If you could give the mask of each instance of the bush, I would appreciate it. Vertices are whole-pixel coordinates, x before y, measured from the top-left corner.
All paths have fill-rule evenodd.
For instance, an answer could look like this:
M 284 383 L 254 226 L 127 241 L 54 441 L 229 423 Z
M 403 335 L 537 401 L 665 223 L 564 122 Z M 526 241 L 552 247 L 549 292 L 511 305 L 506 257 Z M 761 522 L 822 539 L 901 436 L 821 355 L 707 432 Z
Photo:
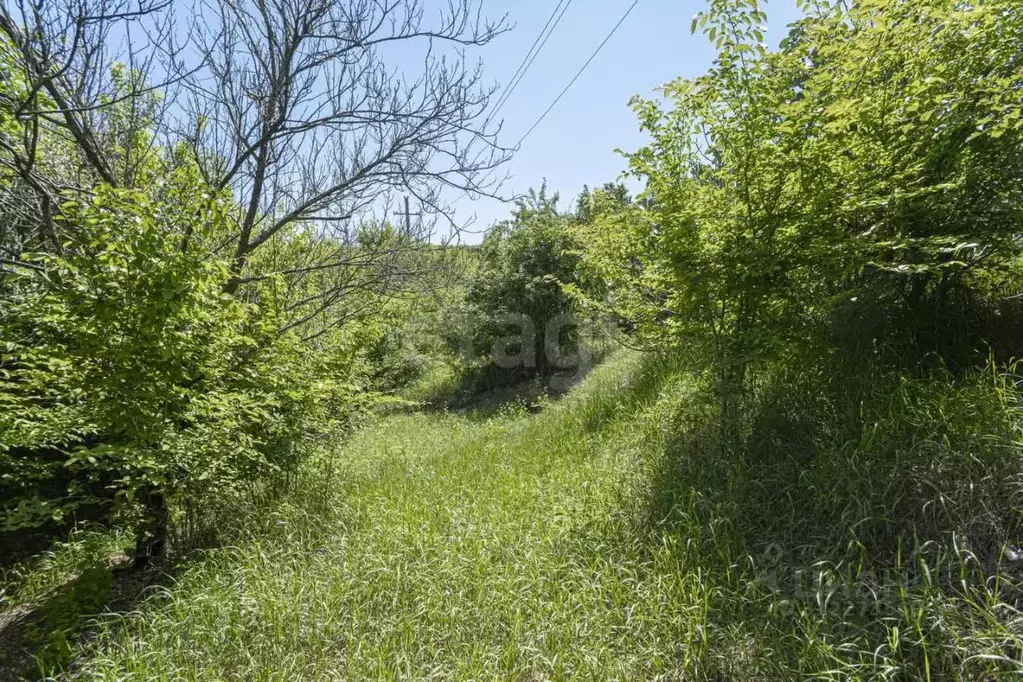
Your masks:
M 293 473 L 308 435 L 343 420 L 358 391 L 343 380 L 343 359 L 314 353 L 292 336 L 280 334 L 260 308 L 224 293 L 229 274 L 227 263 L 212 257 L 201 245 L 215 241 L 229 210 L 225 201 L 201 194 L 183 173 L 159 189 L 159 199 L 141 192 L 98 187 L 91 201 L 64 206 L 67 237 L 59 253 L 26 255 L 25 267 L 4 282 L 8 293 L 0 330 L 0 531 L 50 527 L 89 517 L 143 525 L 160 544 L 175 513 L 205 514 Z
M 579 331 L 575 323 L 560 327 L 560 332 L 549 327 L 573 311 L 573 300 L 565 290 L 565 285 L 576 285 L 580 260 L 578 246 L 566 218 L 558 215 L 556 208 L 557 197 L 548 198 L 543 188 L 527 201 L 520 202 L 512 220 L 497 226 L 487 234 L 480 249 L 481 264 L 468 285 L 467 299 L 471 307 L 472 347 L 477 358 L 486 357 L 495 349 L 520 358 L 521 362 L 510 369 L 515 376 L 551 373 L 565 364 L 559 359 L 578 350 Z

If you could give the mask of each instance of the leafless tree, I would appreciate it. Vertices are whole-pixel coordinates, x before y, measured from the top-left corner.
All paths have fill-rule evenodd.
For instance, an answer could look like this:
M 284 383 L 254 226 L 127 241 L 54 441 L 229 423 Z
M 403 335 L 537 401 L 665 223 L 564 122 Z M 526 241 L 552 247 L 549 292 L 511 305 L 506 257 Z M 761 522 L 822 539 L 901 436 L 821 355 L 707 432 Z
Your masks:
M 203 0 L 188 9 L 175 0 L 21 0 L 0 0 L 0 66 L 0 109 L 0 172 L 5 173 L 0 208 L 9 225 L 25 223 L 25 231 L 53 232 L 52 216 L 68 193 L 85 192 L 97 181 L 130 188 L 153 155 L 167 162 L 169 149 L 187 145 L 211 191 L 229 190 L 237 205 L 233 235 L 219 249 L 234 265 L 229 291 L 237 293 L 248 283 L 279 274 L 294 295 L 281 330 L 310 324 L 318 316 L 333 315 L 328 325 L 347 317 L 354 291 L 381 297 L 403 291 L 426 262 L 414 253 L 428 251 L 431 227 L 439 220 L 458 228 L 443 198 L 459 191 L 491 195 L 493 171 L 509 156 L 484 115 L 491 95 L 469 53 L 507 30 L 503 19 L 488 23 L 475 0 L 287 0 Z M 398 235 L 379 243 L 364 239 L 366 214 L 387 214 L 390 200 L 397 195 L 413 197 L 424 220 L 397 222 Z M 300 237 L 317 245 L 299 254 L 254 256 L 270 244 Z M 186 219 L 181 248 L 189 249 L 192 238 Z M 0 245 L 25 242 L 0 233 Z M 4 130 L 3 120 L 14 121 L 13 133 Z M 17 247 L 0 256 L 13 262 Z M 183 27 L 175 20 L 180 14 L 190 18 Z M 40 147 L 42 136 L 56 142 Z M 149 144 L 138 144 L 141 130 Z
M 136 136 L 143 129 L 155 133 L 155 120 L 171 101 L 162 95 L 187 74 L 177 56 L 177 29 L 167 0 L 0 0 L 0 219 L 0 246 L 5 252 L 0 256 L 11 262 L 19 249 L 39 236 L 50 236 L 51 245 L 59 243 L 52 218 L 69 194 L 86 191 L 97 181 L 117 186 L 132 186 L 155 145 L 140 145 Z
M 441 198 L 443 188 L 487 193 L 486 175 L 508 156 L 482 118 L 491 93 L 483 87 L 479 67 L 467 67 L 464 49 L 485 45 L 505 29 L 504 24 L 483 21 L 478 7 L 465 0 L 451 0 L 428 19 L 426 5 L 417 0 L 204 0 L 202 14 L 206 20 L 198 35 L 199 49 L 211 56 L 204 71 L 188 81 L 187 128 L 181 127 L 209 184 L 216 189 L 230 188 L 242 207 L 233 252 L 237 286 L 246 280 L 246 264 L 252 253 L 285 229 L 315 230 L 343 244 L 351 240 L 354 220 L 395 191 L 411 195 L 432 215 L 447 214 Z M 331 258 L 305 266 L 317 270 L 331 266 Z

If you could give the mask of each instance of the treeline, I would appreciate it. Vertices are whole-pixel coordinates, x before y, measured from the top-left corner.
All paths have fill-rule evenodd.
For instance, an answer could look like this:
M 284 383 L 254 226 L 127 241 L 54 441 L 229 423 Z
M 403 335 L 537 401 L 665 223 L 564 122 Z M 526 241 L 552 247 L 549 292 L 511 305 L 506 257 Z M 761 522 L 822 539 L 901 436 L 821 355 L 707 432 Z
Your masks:
M 484 174 L 506 157 L 481 117 L 490 96 L 464 55 L 502 32 L 504 25 L 485 23 L 471 2 L 452 2 L 440 16 L 413 0 L 393 3 L 216 2 L 194 17 L 175 3 L 64 0 L 34 6 L 0 1 L 0 543 L 6 561 L 45 547 L 49 537 L 88 521 L 137 529 L 136 563 L 145 564 L 173 539 L 188 545 L 210 530 L 221 512 L 284 489 L 320 438 L 348 429 L 362 411 L 402 378 L 380 350 L 418 297 L 440 286 L 454 270 L 432 236 L 432 225 L 449 216 L 440 198 L 445 187 L 487 192 Z M 385 46 L 424 56 L 415 74 L 397 77 L 389 70 Z M 396 194 L 414 198 L 422 218 L 388 221 Z
M 950 552 L 970 551 L 988 576 L 1016 570 L 1003 562 L 1019 541 L 1023 444 L 1020 440 L 1018 359 L 1023 355 L 1023 52 L 1023 11 L 1016 3 L 996 0 L 964 5 L 944 0 L 867 0 L 851 3 L 809 2 L 776 51 L 762 45 L 766 16 L 753 0 L 713 0 L 691 25 L 715 44 L 719 56 L 705 76 L 666 84 L 657 99 L 632 101 L 650 144 L 626 156 L 629 174 L 643 189 L 633 201 L 619 185 L 584 192 L 574 210 L 558 212 L 541 192 L 483 241 L 481 278 L 470 285 L 467 304 L 481 323 L 483 348 L 516 327 L 506 314 L 520 311 L 543 320 L 566 310 L 616 332 L 624 344 L 663 356 L 665 368 L 683 365 L 699 377 L 706 402 L 671 417 L 670 437 L 676 477 L 715 508 L 765 519 L 754 547 L 769 542 L 786 518 L 813 559 L 891 569 L 901 550 L 934 542 Z M 728 552 L 753 552 L 745 541 Z
M 702 77 L 666 84 L 660 100 L 634 99 L 633 106 L 651 144 L 627 156 L 630 172 L 647 187 L 639 204 L 600 214 L 586 234 L 588 263 L 598 280 L 610 284 L 599 305 L 635 325 L 640 335 L 656 343 L 698 350 L 711 364 L 726 420 L 749 385 L 752 370 L 766 362 L 799 356 L 833 332 L 843 353 L 861 359 L 881 355 L 913 365 L 933 353 L 956 364 L 986 362 L 986 344 L 1004 361 L 1019 349 L 1015 297 L 1020 290 L 1020 210 L 1023 205 L 1020 51 L 1023 17 L 1015 3 L 875 0 L 852 3 L 802 2 L 806 17 L 792 25 L 779 50 L 769 52 L 762 43 L 766 15 L 750 0 L 714 2 L 692 22 L 719 50 L 714 67 Z

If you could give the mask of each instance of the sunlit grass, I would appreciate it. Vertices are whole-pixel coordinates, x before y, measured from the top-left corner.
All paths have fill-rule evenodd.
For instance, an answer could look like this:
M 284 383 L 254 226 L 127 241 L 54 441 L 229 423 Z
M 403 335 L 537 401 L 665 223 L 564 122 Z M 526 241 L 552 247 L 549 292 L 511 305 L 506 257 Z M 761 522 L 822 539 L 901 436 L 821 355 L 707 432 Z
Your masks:
M 126 617 L 109 619 L 72 673 L 84 679 L 730 679 L 975 679 L 1022 672 L 1020 626 L 1007 576 L 994 581 L 965 545 L 930 543 L 916 554 L 912 533 L 891 546 L 891 557 L 870 556 L 862 546 L 836 550 L 832 539 L 856 535 L 855 527 L 823 528 L 815 540 L 807 534 L 815 519 L 758 518 L 741 494 L 752 487 L 747 465 L 726 458 L 702 425 L 712 411 L 705 393 L 688 374 L 622 355 L 562 400 L 533 416 L 512 407 L 486 421 L 444 413 L 384 417 L 312 470 L 298 498 L 246 525 L 232 546 L 210 551 L 186 570 L 175 584 Z M 857 506 L 839 501 L 822 523 L 835 522 Z M 809 490 L 805 498 L 824 511 L 826 497 Z M 772 480 L 781 495 L 797 495 L 779 478 Z

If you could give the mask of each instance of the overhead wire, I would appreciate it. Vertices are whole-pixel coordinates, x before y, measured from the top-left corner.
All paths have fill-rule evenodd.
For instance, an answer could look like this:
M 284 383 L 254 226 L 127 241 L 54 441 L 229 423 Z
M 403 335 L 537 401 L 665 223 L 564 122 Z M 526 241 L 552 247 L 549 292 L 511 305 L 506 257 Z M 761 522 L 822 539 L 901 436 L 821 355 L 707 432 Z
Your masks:
M 634 1 L 616 24 L 571 80 L 548 107 L 519 140 L 515 147 L 520 146 L 523 142 L 542 122 L 569 90 L 606 45 L 629 16 L 638 4 L 640 0 L 634 0 Z
M 533 62 L 546 43 L 573 0 L 568 0 L 563 9 L 564 0 L 559 0 L 547 22 L 524 57 L 511 81 L 487 120 L 491 120 L 501 108 Z M 639 0 L 634 1 L 611 30 L 565 87 L 519 140 L 514 147 L 519 147 L 525 140 L 542 122 L 581 76 L 639 4 Z M 463 195 L 454 202 L 459 203 L 467 195 Z M 557 13 L 561 7 L 561 14 Z M 488 176 L 493 174 L 493 169 Z
M 492 112 L 487 116 L 485 125 L 489 123 L 501 110 L 549 40 L 554 31 L 557 27 L 573 0 L 559 0 L 553 9 L 545 24 L 526 53 L 505 89 L 501 94 Z M 462 194 L 454 203 L 458 203 L 467 196 Z M 493 170 L 487 174 L 488 178 L 493 174 Z
M 574 0 L 559 0 L 543 28 L 526 54 L 505 90 L 502 94 L 489 118 L 494 118 L 507 102 L 541 52 L 560 23 L 565 14 Z

